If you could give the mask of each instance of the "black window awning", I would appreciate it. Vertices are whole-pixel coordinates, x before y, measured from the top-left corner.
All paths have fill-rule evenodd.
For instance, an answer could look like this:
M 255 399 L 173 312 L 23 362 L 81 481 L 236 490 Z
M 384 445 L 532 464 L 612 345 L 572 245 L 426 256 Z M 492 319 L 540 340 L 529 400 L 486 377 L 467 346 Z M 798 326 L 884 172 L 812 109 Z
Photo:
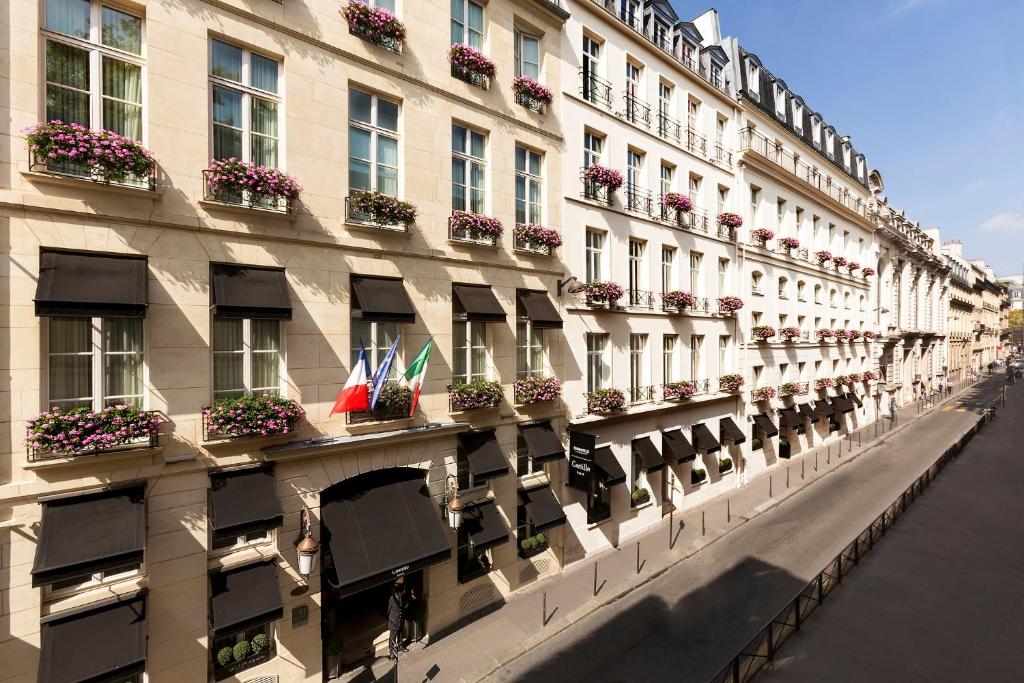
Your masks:
M 563 322 L 559 315 L 557 310 L 546 291 L 518 290 L 517 294 L 527 317 L 532 321 L 534 328 L 562 328 Z
M 686 438 L 680 429 L 674 429 L 662 432 L 663 442 L 663 450 L 666 456 L 674 457 L 679 463 L 690 461 L 696 458 L 697 451 Z
M 657 449 L 649 437 L 644 437 L 632 440 L 632 448 L 635 456 L 639 456 L 643 469 L 649 472 L 657 471 L 665 467 L 665 461 L 662 455 Z
M 734 446 L 744 443 L 746 438 L 743 432 L 729 416 L 720 419 L 720 436 L 723 441 L 727 439 L 733 442 Z
M 697 423 L 692 426 L 692 434 L 693 444 L 697 449 L 702 450 L 708 453 L 713 453 L 720 450 L 720 443 L 707 426 L 703 423 Z
M 501 322 L 506 320 L 506 314 L 489 285 L 478 285 L 454 284 L 452 285 L 454 299 L 457 305 L 455 308 L 456 312 L 465 314 L 467 320 L 475 322 Z
M 519 424 L 519 430 L 527 445 L 530 455 L 535 463 L 541 463 L 565 458 L 565 450 L 561 440 L 555 431 L 550 421 Z
M 242 566 L 224 569 L 210 574 L 210 589 L 211 593 L 210 618 L 216 638 L 249 629 L 279 619 L 283 616 L 283 604 L 277 575 L 276 560 L 264 560 Z
M 216 263 L 211 265 L 211 309 L 215 317 L 290 320 L 292 316 L 291 303 L 284 269 Z
M 40 254 L 40 268 L 35 297 L 35 312 L 36 316 L 124 317 L 145 318 L 147 302 L 147 257 L 81 252 L 45 251 Z
M 274 469 L 271 465 L 214 473 L 210 474 L 211 484 L 210 512 L 211 524 L 215 538 L 228 538 L 279 527 L 283 522 L 283 510 L 277 493 Z
M 598 470 L 598 475 L 607 487 L 625 483 L 627 477 L 625 472 L 618 462 L 609 446 L 606 446 L 595 449 L 594 453 L 594 463 Z
M 484 480 L 506 475 L 509 471 L 509 464 L 497 441 L 494 429 L 487 430 L 463 432 L 458 435 L 459 446 L 468 462 L 469 471 L 476 480 Z
M 42 502 L 42 516 L 32 573 L 34 586 L 42 586 L 61 580 L 83 577 L 109 569 L 142 564 L 145 545 L 145 484 L 135 484 L 87 494 L 57 497 Z
M 344 481 L 337 485 L 336 497 L 321 505 L 321 519 L 337 576 L 341 595 L 348 595 L 370 587 L 391 581 L 397 576 L 448 560 L 451 555 L 451 545 L 439 511 L 426 486 L 424 470 L 412 468 L 393 468 L 370 472 Z
M 527 516 L 534 533 L 549 528 L 562 525 L 566 522 L 566 517 L 563 509 L 555 497 L 549 485 L 521 491 L 520 497 L 526 509 Z
M 853 403 L 847 398 L 843 396 L 837 396 L 832 398 L 832 406 L 837 410 L 843 413 L 847 413 L 851 412 L 855 409 Z
M 38 681 L 48 683 L 90 683 L 126 680 L 145 671 L 147 638 L 146 617 L 146 590 L 74 609 L 62 611 L 43 617 L 40 621 L 40 647 Z
M 496 503 L 492 500 L 480 504 L 467 507 L 463 509 L 462 527 L 466 532 L 469 542 L 475 550 L 481 551 L 507 542 L 509 537 L 509 529 L 497 508 Z
M 798 428 L 802 426 L 805 418 L 793 407 L 788 407 L 780 410 L 780 421 L 783 427 L 788 428 Z
M 833 407 L 827 400 L 815 400 L 815 412 L 817 416 L 827 418 L 835 414 Z
M 847 398 L 857 405 L 857 407 L 862 407 L 863 405 L 862 401 L 856 393 L 851 392 L 846 394 L 846 398 Z
M 401 278 L 371 277 L 351 274 L 352 300 L 351 309 L 360 311 L 363 320 L 380 322 L 415 323 L 416 317 L 415 310 Z
M 766 437 L 773 437 L 778 435 L 779 431 L 775 424 L 767 414 L 761 414 L 753 416 L 754 421 Z
M 815 412 L 815 408 L 809 403 L 805 403 L 803 404 L 799 404 L 798 408 L 800 413 L 803 418 L 813 421 L 817 421 L 819 415 Z

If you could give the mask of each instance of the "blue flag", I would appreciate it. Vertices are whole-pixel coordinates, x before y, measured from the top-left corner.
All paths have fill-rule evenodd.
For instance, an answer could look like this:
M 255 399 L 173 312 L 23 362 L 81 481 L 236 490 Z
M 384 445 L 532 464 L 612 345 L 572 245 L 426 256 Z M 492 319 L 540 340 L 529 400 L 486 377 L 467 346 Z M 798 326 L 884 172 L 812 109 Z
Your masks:
M 375 408 L 379 395 L 389 375 L 400 338 L 400 334 L 393 343 L 374 373 L 372 382 L 373 390 L 370 406 L 371 410 Z

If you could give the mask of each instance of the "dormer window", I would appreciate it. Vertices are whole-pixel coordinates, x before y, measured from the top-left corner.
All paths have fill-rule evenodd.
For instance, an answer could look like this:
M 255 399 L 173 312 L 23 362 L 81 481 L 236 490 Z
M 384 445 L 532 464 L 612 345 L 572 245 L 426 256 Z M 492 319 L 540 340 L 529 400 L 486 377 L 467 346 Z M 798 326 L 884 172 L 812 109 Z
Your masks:
M 793 106 L 793 126 L 798 133 L 803 133 L 803 114 L 804 110 L 802 105 L 794 101 Z
M 847 171 L 851 171 L 851 148 L 848 143 L 844 143 L 842 150 L 843 156 L 843 161 L 844 167 Z
M 811 118 L 812 128 L 812 141 L 815 148 L 821 150 L 821 120 L 816 116 Z
M 758 66 L 748 59 L 747 66 L 747 90 L 757 99 L 759 99 L 759 90 L 760 70 Z
M 835 133 L 831 130 L 827 130 L 825 143 L 826 147 L 826 152 L 829 159 L 834 159 L 834 149 Z
M 775 85 L 775 111 L 777 116 L 785 121 L 786 115 L 786 93 L 785 89 L 778 85 Z
M 864 180 L 865 174 L 865 159 L 862 157 L 858 157 L 857 162 L 857 177 Z

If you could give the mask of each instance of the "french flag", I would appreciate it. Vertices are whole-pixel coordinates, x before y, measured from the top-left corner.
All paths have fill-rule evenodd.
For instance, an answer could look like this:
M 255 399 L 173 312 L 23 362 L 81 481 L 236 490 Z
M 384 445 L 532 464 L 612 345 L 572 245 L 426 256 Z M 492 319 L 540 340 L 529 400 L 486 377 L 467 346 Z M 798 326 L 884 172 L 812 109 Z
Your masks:
M 361 344 L 360 353 L 356 365 L 338 396 L 329 415 L 353 411 L 365 411 L 369 409 L 369 367 L 365 351 Z

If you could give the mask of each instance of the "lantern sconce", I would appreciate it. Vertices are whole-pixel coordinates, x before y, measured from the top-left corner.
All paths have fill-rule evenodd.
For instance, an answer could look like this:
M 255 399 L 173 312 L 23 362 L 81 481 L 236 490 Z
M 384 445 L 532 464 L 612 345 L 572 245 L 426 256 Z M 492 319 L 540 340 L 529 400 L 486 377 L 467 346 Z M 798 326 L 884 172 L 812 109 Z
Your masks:
M 302 509 L 301 516 L 301 528 L 302 538 L 297 544 L 298 568 L 298 572 L 303 582 L 307 581 L 309 577 L 312 573 L 319 547 L 319 543 L 312 537 L 311 522 L 311 515 L 307 507 Z
M 446 478 L 445 487 L 440 506 L 443 514 L 447 516 L 449 526 L 454 530 L 460 529 L 462 521 L 462 516 L 464 505 L 458 495 L 458 484 L 456 475 L 450 473 Z

